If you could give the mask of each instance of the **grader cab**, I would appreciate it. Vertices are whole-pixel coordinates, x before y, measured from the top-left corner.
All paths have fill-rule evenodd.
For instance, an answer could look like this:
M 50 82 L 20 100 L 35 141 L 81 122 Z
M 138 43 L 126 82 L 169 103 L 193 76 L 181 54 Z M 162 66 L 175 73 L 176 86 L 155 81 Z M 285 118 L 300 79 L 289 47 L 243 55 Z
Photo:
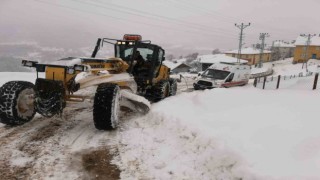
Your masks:
M 150 101 L 158 101 L 168 96 L 176 94 L 177 86 L 176 80 L 169 77 L 170 69 L 162 64 L 164 60 L 165 51 L 159 46 L 151 43 L 151 41 L 142 41 L 141 35 L 125 35 L 122 40 L 106 38 L 99 38 L 91 57 L 87 58 L 67 58 L 60 60 L 53 64 L 42 64 L 35 61 L 31 61 L 23 60 L 21 65 L 36 68 L 37 73 L 37 77 L 35 84 L 23 81 L 11 81 L 4 84 L 0 89 L 0 122 L 9 125 L 21 125 L 31 120 L 34 116 L 36 112 L 46 117 L 51 117 L 57 114 L 61 114 L 69 102 L 81 102 L 90 97 L 81 94 L 81 90 L 88 87 L 97 86 L 96 92 L 94 93 L 93 114 L 93 119 L 96 129 L 109 130 L 117 127 L 119 117 L 120 107 L 126 107 L 141 113 L 148 113 L 150 106 Z M 106 43 L 114 45 L 114 57 L 110 58 L 95 58 L 102 46 Z M 45 73 L 45 78 L 39 78 L 38 74 L 42 72 Z M 136 61 L 139 53 L 140 63 Z

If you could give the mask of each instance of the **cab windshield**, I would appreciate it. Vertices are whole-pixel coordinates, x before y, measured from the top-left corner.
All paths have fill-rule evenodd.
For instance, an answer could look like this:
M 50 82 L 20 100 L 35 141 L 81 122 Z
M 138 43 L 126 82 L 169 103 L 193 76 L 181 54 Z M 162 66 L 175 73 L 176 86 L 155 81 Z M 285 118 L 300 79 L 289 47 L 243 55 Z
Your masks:
M 225 71 L 214 69 L 207 69 L 202 75 L 202 77 L 206 77 L 215 79 L 219 80 L 223 80 L 227 78 L 226 77 L 231 73 L 227 71 Z
M 116 52 L 115 57 L 118 57 L 126 61 L 130 61 L 133 54 L 133 49 L 134 49 L 133 45 L 116 45 Z M 139 50 L 140 54 L 144 60 L 151 60 L 153 56 L 154 52 L 154 48 L 151 46 L 147 46 L 143 47 L 138 47 L 137 50 L 138 52 Z

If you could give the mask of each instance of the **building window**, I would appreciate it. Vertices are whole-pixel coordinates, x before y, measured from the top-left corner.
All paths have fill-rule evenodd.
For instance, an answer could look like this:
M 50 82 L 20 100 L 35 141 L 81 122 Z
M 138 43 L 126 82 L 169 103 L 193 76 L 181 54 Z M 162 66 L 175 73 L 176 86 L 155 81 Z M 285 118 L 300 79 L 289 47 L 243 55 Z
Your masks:
M 235 57 L 235 54 L 232 54 L 232 57 Z
M 306 57 L 306 53 L 302 53 L 301 56 L 301 58 L 305 58 Z
M 307 47 L 305 46 L 304 45 L 303 50 L 306 51 Z
M 319 51 L 320 49 L 320 47 L 316 47 L 316 50 Z

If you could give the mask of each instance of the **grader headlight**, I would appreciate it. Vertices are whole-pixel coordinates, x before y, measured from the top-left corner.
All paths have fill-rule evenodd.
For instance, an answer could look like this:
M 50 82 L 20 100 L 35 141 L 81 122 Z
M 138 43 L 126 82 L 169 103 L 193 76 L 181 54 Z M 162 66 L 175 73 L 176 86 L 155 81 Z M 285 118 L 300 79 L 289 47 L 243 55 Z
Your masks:
M 82 65 L 74 65 L 74 69 L 75 71 L 79 71 L 83 72 L 88 70 L 88 66 Z
M 75 73 L 75 69 L 72 67 L 68 67 L 67 72 L 67 74 L 74 74 Z
M 22 60 L 22 66 L 31 67 L 36 67 L 36 63 L 37 64 L 39 63 L 36 61 L 34 61 Z

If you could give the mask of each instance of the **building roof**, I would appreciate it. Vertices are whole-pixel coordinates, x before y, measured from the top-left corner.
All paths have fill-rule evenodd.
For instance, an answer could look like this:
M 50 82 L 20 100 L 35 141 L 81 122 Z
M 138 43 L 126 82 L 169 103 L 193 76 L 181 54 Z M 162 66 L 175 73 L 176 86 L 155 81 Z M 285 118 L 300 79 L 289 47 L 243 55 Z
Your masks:
M 185 63 L 187 59 L 185 58 L 181 58 L 183 59 L 176 59 L 170 60 L 173 62 L 181 63 Z
M 181 65 L 183 65 L 187 66 L 191 68 L 192 67 L 182 62 L 177 62 L 177 63 L 170 61 L 164 61 L 163 64 L 165 65 L 172 70 L 173 70 Z
M 260 49 L 257 49 L 252 47 L 249 47 L 241 49 L 241 54 L 260 54 Z M 224 53 L 231 54 L 237 54 L 238 52 L 238 48 L 237 50 L 227 51 Z M 264 49 L 263 53 L 271 53 L 271 51 L 265 50 Z
M 295 44 L 297 47 L 298 45 L 302 46 L 306 45 L 308 38 L 309 37 L 304 37 L 301 36 L 297 37 Z M 315 36 L 311 38 L 311 40 L 310 45 L 313 46 L 320 46 L 320 38 L 319 36 Z
M 273 47 L 295 47 L 295 44 L 290 43 L 282 41 L 275 41 L 273 45 Z
M 197 60 L 201 63 L 211 63 L 226 62 L 228 63 L 237 62 L 237 58 L 231 57 L 224 54 L 217 54 L 213 55 L 212 54 L 208 55 L 202 55 L 198 56 Z M 242 63 L 246 63 L 249 61 L 241 59 L 240 58 L 240 62 Z

